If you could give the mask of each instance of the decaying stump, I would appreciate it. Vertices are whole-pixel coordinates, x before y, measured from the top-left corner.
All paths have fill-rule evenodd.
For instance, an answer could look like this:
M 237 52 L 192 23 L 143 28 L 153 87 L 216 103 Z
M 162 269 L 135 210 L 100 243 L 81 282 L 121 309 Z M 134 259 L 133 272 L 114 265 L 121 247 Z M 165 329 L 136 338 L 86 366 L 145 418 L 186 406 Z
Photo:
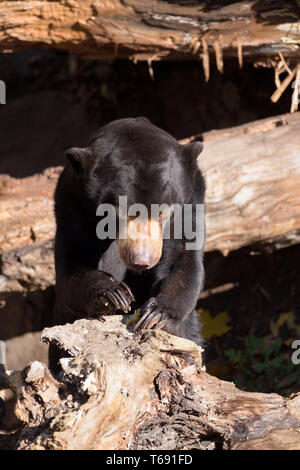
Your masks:
M 108 1 L 90 0 L 31 0 L 0 1 L 0 50 L 5 51 L 16 51 L 34 47 L 56 48 L 70 51 L 82 56 L 96 58 L 113 57 L 132 58 L 136 60 L 157 60 L 167 58 L 176 59 L 183 58 L 203 60 L 205 72 L 209 75 L 209 53 L 214 53 L 219 70 L 223 70 L 223 57 L 235 56 L 242 65 L 243 57 L 253 60 L 273 58 L 281 51 L 288 57 L 299 61 L 299 46 L 300 38 L 299 25 L 300 9 L 299 2 L 290 0 L 271 2 L 257 0 L 243 1 L 217 1 L 190 2 L 142 0 L 112 0 Z
M 199 159 L 199 166 L 205 176 L 207 185 L 206 204 L 207 239 L 205 247 L 206 251 L 219 250 L 226 254 L 230 251 L 259 242 L 270 243 L 277 247 L 299 242 L 300 234 L 300 112 L 293 115 L 277 116 L 229 129 L 208 132 L 203 134 L 204 150 Z M 53 241 L 55 227 L 53 205 L 53 193 L 61 168 L 50 168 L 41 174 L 22 179 L 16 179 L 5 175 L 0 177 L 0 253 L 1 261 L 0 292 L 21 292 L 25 290 L 44 289 L 54 283 Z
M 163 331 L 146 330 L 134 335 L 122 321 L 122 316 L 106 317 L 104 323 L 97 320 L 79 320 L 72 325 L 58 326 L 43 330 L 42 339 L 47 342 L 53 342 L 66 353 L 61 360 L 62 370 L 59 378 L 54 378 L 44 364 L 36 361 L 30 364 L 21 372 L 10 373 L 8 380 L 18 396 L 16 411 L 24 426 L 16 440 L 15 449 L 230 449 L 251 448 L 300 449 L 300 394 L 290 399 L 285 399 L 275 394 L 252 393 L 240 391 L 231 383 L 222 381 L 206 373 L 201 362 L 201 349 L 193 342 L 169 335 Z

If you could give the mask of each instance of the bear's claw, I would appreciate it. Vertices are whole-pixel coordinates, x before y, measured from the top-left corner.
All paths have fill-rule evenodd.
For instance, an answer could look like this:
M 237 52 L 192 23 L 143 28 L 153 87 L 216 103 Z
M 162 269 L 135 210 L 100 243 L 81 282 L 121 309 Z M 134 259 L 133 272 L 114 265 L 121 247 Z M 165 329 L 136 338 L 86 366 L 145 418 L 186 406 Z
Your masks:
M 142 316 L 134 328 L 134 332 L 143 329 L 163 329 L 167 332 L 175 335 L 178 331 L 180 326 L 180 322 L 176 318 L 172 318 L 167 308 L 159 305 L 159 301 L 154 298 L 150 298 L 146 303 L 142 309 Z
M 127 314 L 131 309 L 130 304 L 135 300 L 133 295 L 129 287 L 124 283 L 122 282 L 110 290 L 107 290 L 99 299 L 101 303 L 105 306 L 108 311 L 113 310 L 108 314 L 113 314 L 115 309 L 118 310 L 122 310 Z
M 124 282 L 120 282 L 120 286 L 126 291 L 129 296 L 131 300 L 132 301 L 136 300 L 135 299 L 133 294 L 131 290 Z

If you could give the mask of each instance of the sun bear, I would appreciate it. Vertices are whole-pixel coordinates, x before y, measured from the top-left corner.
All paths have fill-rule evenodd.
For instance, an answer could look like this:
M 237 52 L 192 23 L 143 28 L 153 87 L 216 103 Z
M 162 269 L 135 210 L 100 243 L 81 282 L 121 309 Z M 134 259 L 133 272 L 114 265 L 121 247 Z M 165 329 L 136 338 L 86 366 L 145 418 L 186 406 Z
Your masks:
M 55 211 L 57 228 L 55 242 L 56 299 L 52 324 L 63 324 L 84 317 L 91 317 L 123 312 L 128 313 L 131 309 L 140 308 L 140 319 L 134 330 L 157 328 L 173 334 L 179 334 L 184 321 L 194 310 L 204 282 L 203 252 L 203 236 L 196 247 L 199 231 L 204 234 L 204 218 L 203 214 L 205 183 L 197 164 L 197 159 L 203 147 L 199 141 L 181 145 L 168 133 L 154 125 L 147 118 L 128 118 L 118 120 L 104 126 L 93 136 L 85 148 L 72 148 L 66 151 L 67 163 L 58 181 L 55 196 Z M 55 368 L 55 356 L 53 347 L 50 356 L 50 367 Z M 185 223 L 191 227 L 186 232 Z M 200 224 L 196 219 L 200 213 Z

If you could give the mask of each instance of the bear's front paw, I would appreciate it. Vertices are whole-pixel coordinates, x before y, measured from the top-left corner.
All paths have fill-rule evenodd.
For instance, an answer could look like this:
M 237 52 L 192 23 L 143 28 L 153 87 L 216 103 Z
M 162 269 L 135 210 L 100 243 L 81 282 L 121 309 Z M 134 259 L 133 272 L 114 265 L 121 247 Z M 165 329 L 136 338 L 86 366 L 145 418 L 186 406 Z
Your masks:
M 161 302 L 159 298 L 152 298 L 147 301 L 141 309 L 141 317 L 133 330 L 136 331 L 143 329 L 162 329 L 167 332 L 171 334 L 177 334 L 181 325 L 181 321 L 173 308 L 165 305 Z
M 131 309 L 130 305 L 135 299 L 129 287 L 123 282 L 119 283 L 112 278 L 109 286 L 99 291 L 95 292 L 92 298 L 92 309 L 98 314 L 109 315 L 114 314 L 116 310 L 123 310 L 124 313 L 128 313 Z

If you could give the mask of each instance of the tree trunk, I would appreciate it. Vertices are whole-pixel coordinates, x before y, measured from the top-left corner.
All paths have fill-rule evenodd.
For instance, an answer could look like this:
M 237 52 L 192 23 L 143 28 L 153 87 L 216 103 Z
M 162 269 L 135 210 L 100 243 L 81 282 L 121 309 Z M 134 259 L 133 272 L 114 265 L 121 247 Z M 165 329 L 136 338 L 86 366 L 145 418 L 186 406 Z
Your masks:
M 0 47 L 2 51 L 14 51 L 38 47 L 63 49 L 90 58 L 132 58 L 136 60 L 157 60 L 165 58 L 177 59 L 181 58 L 196 59 L 201 57 L 207 74 L 210 51 L 215 55 L 219 70 L 223 69 L 223 56 L 237 56 L 241 64 L 243 57 L 255 60 L 273 58 L 281 51 L 287 57 L 298 60 L 300 35 L 298 24 L 300 10 L 299 1 L 287 1 L 267 2 L 256 0 L 235 2 L 219 1 L 217 7 L 209 0 L 201 2 L 168 1 L 138 0 L 55 0 L 20 0 L 18 1 L 1 1 L 0 6 Z
M 62 370 L 59 379 L 55 379 L 44 364 L 36 361 L 27 366 L 22 372 L 9 373 L 8 380 L 18 396 L 16 411 L 18 418 L 25 424 L 15 443 L 15 449 L 125 449 L 252 449 L 300 449 L 300 394 L 288 400 L 275 394 L 252 393 L 240 391 L 231 383 L 222 381 L 206 373 L 201 363 L 201 349 L 193 342 L 169 335 L 163 331 L 147 330 L 134 335 L 122 321 L 122 316 L 105 317 L 103 324 L 97 320 L 80 320 L 72 324 L 45 329 L 41 336 L 44 341 L 55 343 L 65 354 L 61 360 Z
M 208 132 L 203 135 L 204 150 L 200 156 L 199 165 L 205 176 L 207 185 L 206 202 L 206 212 L 207 232 L 206 251 L 219 250 L 226 254 L 232 250 L 257 243 L 273 244 L 274 248 L 300 242 L 300 113 L 293 115 L 287 115 L 270 118 L 230 129 Z M 0 250 L 2 274 L 0 278 L 0 292 L 43 289 L 54 283 L 53 241 L 55 230 L 53 203 L 53 193 L 61 168 L 50 168 L 43 173 L 22 179 L 16 179 L 5 175 L 0 177 Z

